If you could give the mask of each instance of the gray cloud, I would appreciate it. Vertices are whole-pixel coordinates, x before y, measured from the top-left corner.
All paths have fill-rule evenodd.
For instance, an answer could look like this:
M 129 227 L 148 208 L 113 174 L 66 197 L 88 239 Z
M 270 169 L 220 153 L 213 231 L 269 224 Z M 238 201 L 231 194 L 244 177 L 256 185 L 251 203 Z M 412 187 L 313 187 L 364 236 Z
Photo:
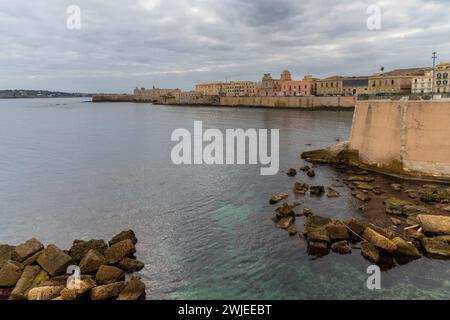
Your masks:
M 310 73 L 320 77 L 337 74 L 348 75 L 362 75 L 377 72 L 381 66 L 391 68 L 430 65 L 431 51 L 438 51 L 441 61 L 450 61 L 450 44 L 446 38 L 450 30 L 450 2 L 441 0 L 378 1 L 382 11 L 382 30 L 372 32 L 366 28 L 366 8 L 377 1 L 299 0 L 127 0 L 54 0 L 14 1 L 0 0 L 0 40 L 2 44 L 0 51 L 0 88 L 47 89 L 92 92 L 130 92 L 134 86 L 158 86 L 191 89 L 196 81 L 259 79 L 263 73 L 270 72 L 277 75 L 285 68 L 291 69 L 295 79 Z M 73 31 L 66 29 L 66 7 L 72 4 L 79 5 L 82 15 L 82 30 Z

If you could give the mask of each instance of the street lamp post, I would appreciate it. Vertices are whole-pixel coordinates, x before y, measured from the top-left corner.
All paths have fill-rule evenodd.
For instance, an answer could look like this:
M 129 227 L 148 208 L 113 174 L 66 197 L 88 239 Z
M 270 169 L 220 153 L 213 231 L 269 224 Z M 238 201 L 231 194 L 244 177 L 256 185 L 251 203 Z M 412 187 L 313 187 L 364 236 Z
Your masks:
M 434 100 L 435 86 L 435 69 L 437 54 L 436 52 L 433 52 L 433 57 L 432 55 L 433 63 L 433 71 L 432 88 L 432 100 Z

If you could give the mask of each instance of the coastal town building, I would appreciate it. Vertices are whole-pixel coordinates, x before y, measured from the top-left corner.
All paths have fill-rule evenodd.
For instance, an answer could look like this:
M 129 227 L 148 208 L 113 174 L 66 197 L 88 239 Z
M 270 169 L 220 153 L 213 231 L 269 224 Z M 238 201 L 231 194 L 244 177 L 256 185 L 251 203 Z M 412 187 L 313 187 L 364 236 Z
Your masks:
M 332 95 L 342 95 L 344 94 L 343 89 L 343 81 L 344 77 L 340 76 L 332 76 L 327 78 L 318 80 L 317 83 L 317 95 L 321 96 Z
M 316 95 L 317 91 L 317 84 L 318 78 L 315 78 L 311 75 L 306 75 L 301 81 L 300 90 L 300 94 L 303 96 L 311 96 Z
M 221 82 L 207 82 L 209 83 L 196 84 L 196 88 L 195 91 L 205 96 L 219 96 L 224 94 L 224 92 L 223 88 L 225 83 Z
M 275 96 L 276 93 L 280 91 L 280 81 L 281 80 L 272 78 L 271 74 L 269 73 L 264 75 L 262 79 L 258 84 L 258 93 L 257 95 L 261 97 L 268 97 Z
M 412 87 L 411 92 L 414 94 L 431 94 L 433 89 L 432 85 L 433 81 L 433 71 L 426 71 L 423 76 L 414 76 L 412 79 Z
M 355 96 L 363 94 L 368 94 L 369 90 L 369 79 L 366 75 L 366 77 L 362 76 L 363 77 L 348 77 L 343 79 L 342 82 L 342 92 L 344 95 L 348 95 Z
M 446 93 L 450 93 L 450 85 L 449 81 L 450 69 L 450 63 L 443 63 L 436 66 L 435 75 L 435 93 L 439 94 Z
M 301 96 L 302 82 L 300 81 L 290 80 L 292 81 L 283 81 L 279 83 L 281 83 L 280 90 L 279 90 L 277 95 L 282 96 Z
M 151 89 L 139 88 L 135 88 L 134 91 L 134 96 L 138 99 L 152 100 L 156 100 L 163 96 L 168 97 L 172 97 L 178 99 L 180 99 L 179 98 L 181 94 L 181 90 L 179 89 L 162 89 L 154 87 Z
M 256 96 L 258 91 L 256 82 L 246 81 L 235 81 L 237 82 L 232 82 L 224 83 L 222 86 L 222 90 L 226 97 L 249 97 Z
M 419 76 L 424 76 L 426 72 L 432 70 L 429 68 L 410 68 L 408 69 L 400 69 L 394 70 L 389 72 L 376 74 L 369 77 L 369 94 L 401 94 L 403 93 L 408 94 L 412 92 L 412 86 L 413 78 Z

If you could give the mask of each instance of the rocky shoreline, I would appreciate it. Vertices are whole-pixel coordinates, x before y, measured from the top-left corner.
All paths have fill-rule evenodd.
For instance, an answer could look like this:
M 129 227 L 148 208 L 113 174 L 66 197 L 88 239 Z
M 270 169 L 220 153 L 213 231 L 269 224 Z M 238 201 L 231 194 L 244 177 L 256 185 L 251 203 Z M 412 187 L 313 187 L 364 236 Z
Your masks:
M 379 266 L 384 270 L 422 258 L 450 259 L 450 186 L 440 185 L 421 185 L 416 188 L 406 188 L 400 183 L 393 183 L 387 186 L 380 184 L 381 178 L 366 171 L 345 164 L 352 154 L 343 154 L 338 148 L 334 154 L 329 148 L 325 154 L 313 153 L 307 153 L 307 157 L 315 157 L 314 165 L 288 169 L 285 173 L 291 181 L 300 175 L 304 175 L 306 179 L 312 180 L 319 172 L 319 167 L 325 163 L 333 165 L 350 174 L 345 178 L 330 182 L 329 186 L 311 184 L 301 181 L 294 182 L 292 193 L 297 200 L 309 196 L 329 201 L 333 198 L 339 197 L 345 192 L 354 197 L 361 204 L 358 208 L 362 218 L 367 211 L 376 212 L 377 216 L 385 216 L 382 220 L 389 222 L 380 224 L 370 219 L 351 218 L 346 220 L 332 219 L 323 214 L 315 214 L 312 209 L 305 207 L 301 210 L 302 201 L 288 202 L 290 195 L 284 192 L 276 194 L 269 200 L 271 205 L 282 204 L 276 208 L 275 215 L 272 219 L 278 228 L 286 230 L 290 236 L 299 235 L 307 244 L 308 255 L 322 257 L 332 252 L 339 254 L 349 254 L 358 249 L 363 257 Z M 299 231 L 296 222 L 303 218 L 303 229 Z
M 0 245 L 0 300 L 137 300 L 145 298 L 145 286 L 140 278 L 132 275 L 144 268 L 144 263 L 135 258 L 137 238 L 132 230 L 125 230 L 116 235 L 107 243 L 103 240 L 74 240 L 72 247 L 68 250 L 62 250 L 51 243 L 46 247 L 38 240 L 33 238 L 17 246 L 5 245 Z

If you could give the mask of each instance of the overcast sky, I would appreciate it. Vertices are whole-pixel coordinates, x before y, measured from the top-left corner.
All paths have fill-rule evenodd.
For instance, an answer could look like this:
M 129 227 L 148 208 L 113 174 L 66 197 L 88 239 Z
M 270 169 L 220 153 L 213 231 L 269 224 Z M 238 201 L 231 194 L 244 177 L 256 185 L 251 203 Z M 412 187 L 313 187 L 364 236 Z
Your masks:
M 387 70 L 400 67 L 431 66 L 431 52 L 437 51 L 441 62 L 450 61 L 450 0 L 353 1 L 331 0 L 87 0 L 0 0 L 0 89 L 16 88 L 92 92 L 131 92 L 135 86 L 178 87 L 182 89 L 193 89 L 196 82 L 234 80 L 259 80 L 265 72 L 278 77 L 283 69 L 289 69 L 296 80 L 307 74 L 323 77 L 331 75 L 367 75 L 377 72 L 383 65 Z M 381 9 L 381 30 L 368 30 L 367 25 L 367 7 L 376 3 Z M 66 11 L 69 5 L 78 5 L 81 10 L 81 30 L 69 30 L 66 23 L 69 16 Z

